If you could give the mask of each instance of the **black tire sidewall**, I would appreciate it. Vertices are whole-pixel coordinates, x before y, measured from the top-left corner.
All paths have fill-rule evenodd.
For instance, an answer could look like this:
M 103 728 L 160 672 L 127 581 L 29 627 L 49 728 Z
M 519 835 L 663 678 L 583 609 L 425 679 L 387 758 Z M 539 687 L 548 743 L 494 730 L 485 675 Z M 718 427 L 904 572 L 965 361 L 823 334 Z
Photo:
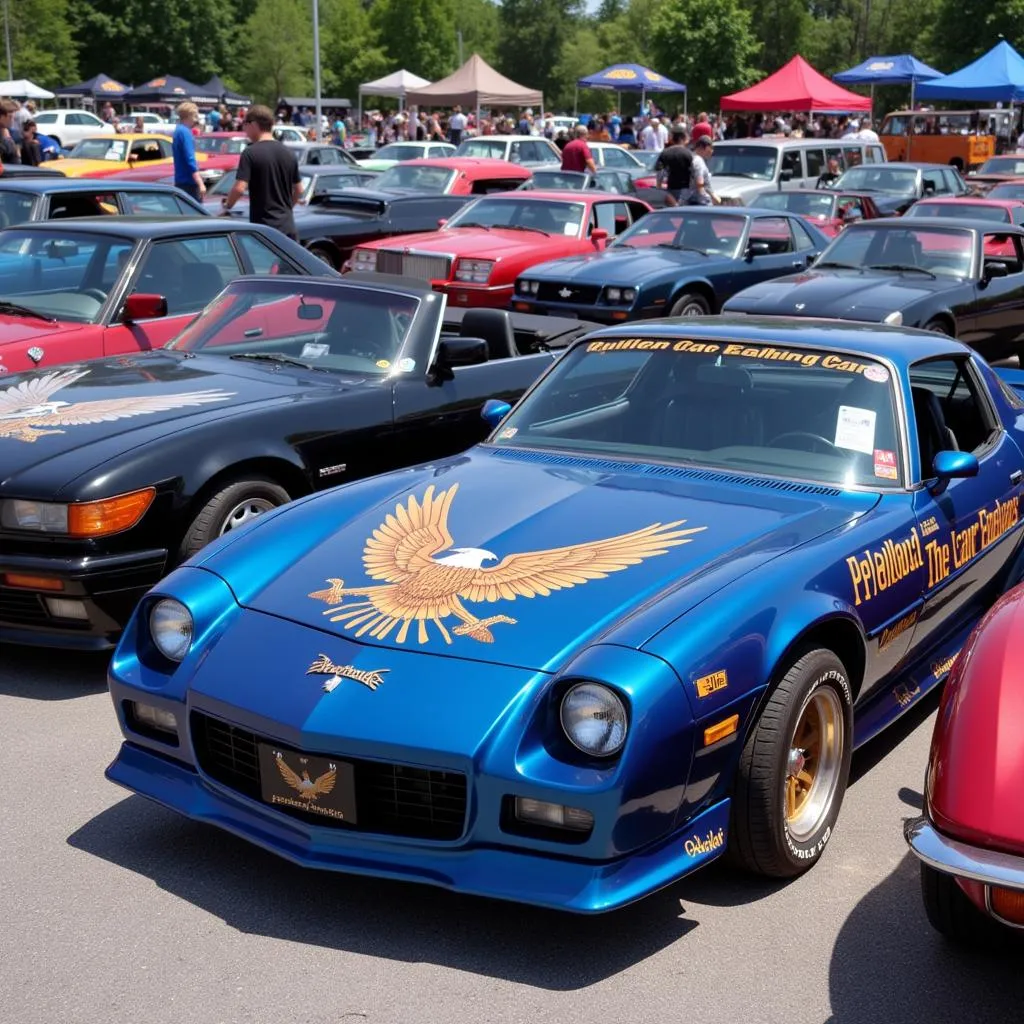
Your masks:
M 702 296 L 696 293 L 685 293 L 676 300 L 671 309 L 669 315 L 671 317 L 684 316 L 682 311 L 687 305 L 696 304 L 701 306 L 703 310 L 702 316 L 710 314 L 710 308 L 706 299 Z
M 326 265 L 336 270 L 338 269 L 337 262 L 333 257 L 332 252 L 323 246 L 315 245 L 310 247 L 309 251 L 311 255 L 318 259 Z
M 272 502 L 276 507 L 288 502 L 291 498 L 281 486 L 267 479 L 252 478 L 228 482 L 211 495 L 192 520 L 181 543 L 180 554 L 181 559 L 190 557 L 219 537 L 230 512 L 244 500 L 259 498 Z
M 944 322 L 938 319 L 933 318 L 924 325 L 923 329 L 947 337 L 953 337 L 952 333 Z

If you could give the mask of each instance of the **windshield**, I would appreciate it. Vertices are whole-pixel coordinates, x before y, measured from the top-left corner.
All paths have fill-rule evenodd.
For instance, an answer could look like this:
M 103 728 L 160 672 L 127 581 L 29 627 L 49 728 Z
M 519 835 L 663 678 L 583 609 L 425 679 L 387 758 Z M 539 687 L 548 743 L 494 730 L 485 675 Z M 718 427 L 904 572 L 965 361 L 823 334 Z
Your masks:
M 902 196 L 913 196 L 917 194 L 917 170 L 910 168 L 897 168 L 886 166 L 861 165 L 850 169 L 841 175 L 835 184 L 835 189 L 847 189 L 855 191 L 873 191 Z
M 1010 211 L 1005 207 L 958 201 L 954 203 L 917 203 L 904 215 L 914 218 L 965 218 L 1002 223 L 1011 223 Z
M 977 172 L 980 174 L 999 174 L 1019 176 L 1024 176 L 1024 157 L 1004 156 L 991 158 L 983 163 Z
M 647 169 L 653 170 L 657 161 L 661 155 L 661 151 L 650 151 L 642 150 L 640 151 L 632 151 L 631 155 Z
M 644 216 L 612 243 L 611 248 L 632 247 L 638 248 L 657 247 L 669 249 L 694 249 L 709 255 L 735 257 L 744 232 L 746 218 L 737 216 L 723 216 L 693 208 L 680 207 L 672 210 L 654 212 Z
M 224 173 L 217 181 L 214 185 L 207 190 L 207 196 L 226 195 L 230 192 L 235 180 L 236 171 L 232 170 Z
M 409 166 L 398 164 L 384 171 L 374 182 L 374 187 L 382 189 L 407 189 L 415 191 L 437 193 L 447 193 L 456 176 L 456 171 L 445 167 L 419 165 Z
M 420 300 L 413 297 L 375 289 L 310 282 L 299 295 L 293 282 L 263 280 L 232 283 L 167 347 L 212 355 L 259 358 L 282 357 L 323 369 L 381 378 L 397 370 L 407 372 L 413 368 L 401 355 Z
M 199 152 L 218 155 L 239 155 L 248 145 L 248 139 L 244 137 L 230 138 L 211 136 L 199 136 L 195 141 L 195 149 Z
M 800 216 L 809 217 L 820 220 L 831 219 L 835 199 L 834 195 L 813 191 L 794 191 L 767 192 L 760 195 L 750 204 L 762 209 L 783 210 Z
M 117 282 L 135 244 L 129 239 L 56 230 L 46 231 L 24 231 L 9 229 L 0 233 L 0 302 L 17 304 L 45 317 L 77 323 L 94 323 L 109 293 Z
M 377 150 L 373 159 L 401 161 L 425 157 L 424 145 L 406 144 L 388 144 Z
M 460 157 L 495 158 L 503 160 L 506 147 L 505 141 L 477 138 L 462 142 L 456 151 L 456 155 Z
M 30 220 L 32 211 L 35 204 L 35 195 L 16 191 L 0 190 L 0 227 L 12 227 Z
M 524 197 L 520 199 L 500 199 L 495 197 L 479 199 L 463 208 L 459 213 L 448 221 L 447 228 L 478 226 L 484 227 L 519 228 L 555 235 L 578 237 L 586 212 L 585 203 L 562 202 Z
M 778 152 L 775 148 L 755 145 L 719 145 L 708 160 L 708 168 L 713 176 L 737 176 L 757 179 L 774 180 Z
M 876 489 L 898 487 L 901 476 L 900 447 L 890 374 L 880 363 L 859 355 L 772 345 L 664 339 L 595 340 L 573 347 L 507 419 L 492 443 L 503 447 L 559 449 L 632 459 L 664 461 Z
M 986 194 L 988 197 L 994 199 L 1024 199 L 1024 184 L 1008 183 L 998 185 Z
M 108 137 L 98 137 L 81 140 L 70 152 L 70 158 L 81 159 L 123 161 L 127 160 L 128 140 Z
M 910 219 L 901 218 L 899 228 L 884 229 L 869 221 L 849 226 L 828 246 L 817 262 L 818 266 L 829 263 L 846 265 L 862 269 L 891 267 L 916 268 L 927 274 L 950 277 L 969 277 L 972 271 L 974 240 L 971 230 L 942 226 L 923 219 L 920 224 L 910 225 Z
M 543 190 L 579 190 L 585 188 L 590 179 L 585 173 L 566 171 L 545 171 L 539 170 L 533 172 L 531 179 L 523 185 L 528 189 Z

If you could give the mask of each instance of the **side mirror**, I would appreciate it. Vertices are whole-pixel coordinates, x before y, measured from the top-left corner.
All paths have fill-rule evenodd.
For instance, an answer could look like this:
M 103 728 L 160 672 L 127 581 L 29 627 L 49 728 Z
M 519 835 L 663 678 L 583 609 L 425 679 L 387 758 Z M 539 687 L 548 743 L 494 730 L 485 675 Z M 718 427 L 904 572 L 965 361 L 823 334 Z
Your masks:
M 487 342 L 482 338 L 460 337 L 450 337 L 442 340 L 439 346 L 437 358 L 438 365 L 447 368 L 482 364 L 488 360 Z
M 156 294 L 135 293 L 128 296 L 124 304 L 122 315 L 123 323 L 133 323 L 137 321 L 166 317 L 168 312 L 167 300 L 164 296 Z
M 767 255 L 771 252 L 768 242 L 758 241 L 749 243 L 746 252 L 747 259 L 752 259 L 755 257 Z
M 1006 278 L 1009 274 L 1009 269 L 1006 264 L 1002 262 L 995 261 L 985 263 L 983 269 L 983 279 L 985 282 L 998 278 Z
M 937 493 L 944 489 L 949 480 L 976 477 L 979 471 L 979 464 L 976 456 L 969 452 L 950 450 L 943 450 L 936 454 L 933 461 L 933 472 L 936 480 L 931 488 L 932 493 Z
M 511 405 L 504 401 L 497 399 L 489 399 L 484 404 L 481 410 L 481 417 L 487 424 L 491 430 L 496 429 L 500 423 L 511 410 Z
M 779 179 L 780 183 L 789 182 L 793 177 L 793 173 L 792 169 L 781 169 Z
M 932 183 L 924 183 L 923 188 L 923 195 L 927 196 L 935 194 L 935 185 Z
M 608 231 L 601 228 L 595 228 L 591 233 L 591 239 L 596 248 L 603 248 L 607 242 L 608 236 Z
M 437 228 L 444 228 L 448 222 L 448 218 L 439 218 L 437 221 Z

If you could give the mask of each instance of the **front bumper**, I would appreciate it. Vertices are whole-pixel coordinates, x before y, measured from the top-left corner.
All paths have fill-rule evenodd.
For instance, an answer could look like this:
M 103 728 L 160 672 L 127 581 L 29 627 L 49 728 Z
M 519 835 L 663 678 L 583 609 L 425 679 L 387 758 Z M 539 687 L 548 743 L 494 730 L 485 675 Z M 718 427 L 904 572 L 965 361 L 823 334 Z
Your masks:
M 514 293 L 514 284 L 489 286 L 466 284 L 456 281 L 435 281 L 431 283 L 434 290 L 447 295 L 449 302 L 453 305 L 466 308 L 488 308 L 507 309 Z
M 423 883 L 471 894 L 522 902 L 580 913 L 598 913 L 620 908 L 665 886 L 724 853 L 730 801 L 724 799 L 690 820 L 685 826 L 628 856 L 601 863 L 573 858 L 570 847 L 564 856 L 473 841 L 457 844 L 411 840 L 308 825 L 208 779 L 185 764 L 152 752 L 128 741 L 105 773 L 108 779 L 198 821 L 214 825 L 302 866 Z
M 164 576 L 169 553 L 163 548 L 105 556 L 59 556 L 19 555 L 0 550 L 0 642 L 84 650 L 108 650 L 115 645 L 135 606 L 144 594 Z M 1 581 L 5 573 L 41 576 L 63 583 L 60 591 L 7 586 Z M 52 614 L 47 598 L 77 601 L 84 618 L 65 618 Z
M 608 306 L 593 304 L 578 304 L 551 302 L 541 302 L 516 294 L 512 301 L 512 309 L 533 314 L 566 317 L 575 317 L 589 321 L 611 325 L 666 316 L 668 311 L 664 301 L 658 305 L 637 307 Z
M 936 870 L 964 880 L 1005 888 L 1024 890 L 1024 857 L 978 847 L 949 837 L 939 832 L 925 816 L 906 821 L 904 828 L 905 838 L 913 853 L 924 863 Z

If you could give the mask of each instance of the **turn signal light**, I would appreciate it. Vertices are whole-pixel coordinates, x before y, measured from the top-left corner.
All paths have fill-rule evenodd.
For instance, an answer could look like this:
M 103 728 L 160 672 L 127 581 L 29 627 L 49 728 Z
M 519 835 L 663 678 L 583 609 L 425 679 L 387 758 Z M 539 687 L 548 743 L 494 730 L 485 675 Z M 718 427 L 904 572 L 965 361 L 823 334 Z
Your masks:
M 155 496 L 155 489 L 150 487 L 115 497 L 84 503 L 70 504 L 68 516 L 68 535 L 80 537 L 101 537 L 121 532 L 132 527 L 140 520 L 151 504 Z
M 990 905 L 994 914 L 1013 925 L 1024 925 L 1024 891 L 991 886 L 990 893 Z
M 1 577 L 5 586 L 38 590 L 59 591 L 64 590 L 64 584 L 62 580 L 50 577 L 13 573 L 6 573 Z
M 706 747 L 718 742 L 737 732 L 739 720 L 739 714 L 734 714 L 720 722 L 708 727 L 704 731 L 704 746 Z

